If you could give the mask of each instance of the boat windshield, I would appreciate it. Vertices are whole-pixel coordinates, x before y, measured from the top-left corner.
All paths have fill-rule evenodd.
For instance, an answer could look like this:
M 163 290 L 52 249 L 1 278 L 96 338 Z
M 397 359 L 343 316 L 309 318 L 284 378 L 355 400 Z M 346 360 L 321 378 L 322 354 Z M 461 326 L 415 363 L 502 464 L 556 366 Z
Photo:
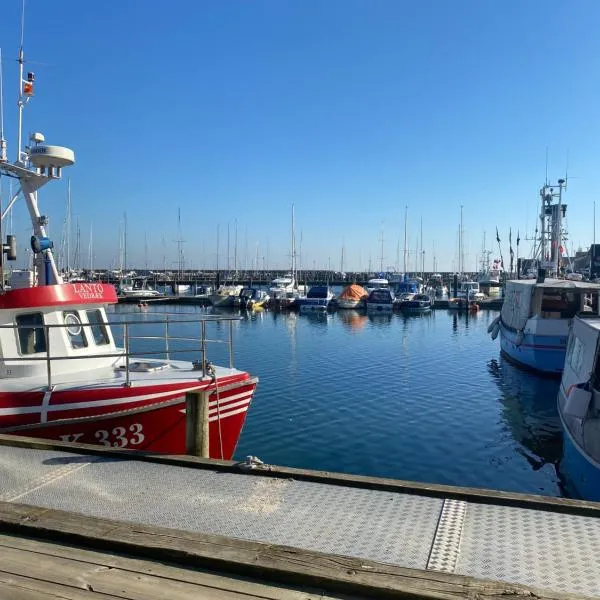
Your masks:
M 325 286 L 316 286 L 311 288 L 307 294 L 307 298 L 320 299 L 326 299 L 328 295 L 328 288 Z
M 387 289 L 376 289 L 371 292 L 369 299 L 370 302 L 379 303 L 388 303 L 392 300 L 390 291 Z

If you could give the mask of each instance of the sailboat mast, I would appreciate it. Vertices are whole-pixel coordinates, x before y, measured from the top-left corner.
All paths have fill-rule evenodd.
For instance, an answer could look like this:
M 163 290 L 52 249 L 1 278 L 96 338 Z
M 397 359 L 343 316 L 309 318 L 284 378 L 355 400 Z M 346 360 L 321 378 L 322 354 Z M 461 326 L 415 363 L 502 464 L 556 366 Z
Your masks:
M 380 272 L 383 273 L 384 253 L 384 231 L 382 226 L 381 235 L 381 241 L 380 262 Z
M 423 280 L 424 278 L 424 256 L 423 235 L 423 221 L 421 216 L 420 223 L 420 242 L 421 264 L 421 276 Z
M 90 232 L 89 247 L 88 252 L 89 250 L 89 268 L 90 274 L 92 273 L 93 269 L 93 225 L 90 225 Z
M 291 258 L 291 262 L 292 278 L 296 284 L 296 260 L 295 237 L 295 206 L 296 205 L 292 204 L 292 216 L 291 239 L 291 249 L 292 253 Z
M 234 248 L 234 271 L 237 275 L 237 258 L 238 236 L 238 228 L 237 217 L 235 220 L 235 227 Z
M 459 240 L 459 272 L 462 276 L 464 267 L 463 242 L 463 204 L 460 207 L 460 217 Z
M 127 269 L 127 215 L 125 211 L 124 213 L 124 233 L 123 237 L 124 243 L 124 253 L 123 268 L 126 273 Z
M 404 232 L 404 263 L 403 268 L 405 275 L 407 271 L 408 248 L 407 245 L 407 211 L 408 207 L 406 205 L 405 207 Z

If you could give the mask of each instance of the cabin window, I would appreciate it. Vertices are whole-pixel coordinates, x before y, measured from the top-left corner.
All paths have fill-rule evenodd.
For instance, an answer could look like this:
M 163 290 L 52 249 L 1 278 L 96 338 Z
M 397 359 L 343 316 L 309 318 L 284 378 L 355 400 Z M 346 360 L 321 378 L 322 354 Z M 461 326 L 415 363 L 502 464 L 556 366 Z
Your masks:
M 20 350 L 22 354 L 33 354 L 47 351 L 43 317 L 42 313 L 33 313 L 20 315 L 16 317 L 16 323 L 18 327 L 18 334 Z
M 62 313 L 66 327 L 67 336 L 71 346 L 74 349 L 80 349 L 88 346 L 87 341 L 84 333 L 80 317 L 76 311 L 66 311 Z
M 109 344 L 109 338 L 106 326 L 103 319 L 101 311 L 97 309 L 95 310 L 88 310 L 86 314 L 89 322 L 92 335 L 92 337 L 97 345 L 104 345 Z
M 583 344 L 579 338 L 573 336 L 567 352 L 566 362 L 576 374 L 579 374 L 580 370 L 582 366 L 584 355 L 584 351 Z

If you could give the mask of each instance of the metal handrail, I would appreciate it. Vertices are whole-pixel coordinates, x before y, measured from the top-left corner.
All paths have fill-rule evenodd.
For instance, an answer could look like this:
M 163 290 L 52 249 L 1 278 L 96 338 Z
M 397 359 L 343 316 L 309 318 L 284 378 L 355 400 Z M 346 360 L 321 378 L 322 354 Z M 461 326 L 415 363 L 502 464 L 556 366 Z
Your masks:
M 97 325 L 108 327 L 114 326 L 122 328 L 122 332 L 120 336 L 111 331 L 113 339 L 117 343 L 116 337 L 121 337 L 124 345 L 123 351 L 115 352 L 99 352 L 82 356 L 72 355 L 52 355 L 50 329 L 64 329 L 74 326 L 66 323 L 56 324 L 28 325 L 10 324 L 0 324 L 0 329 L 24 330 L 42 330 L 45 336 L 46 346 L 45 351 L 25 356 L 21 355 L 13 357 L 3 356 L 3 360 L 8 362 L 37 361 L 45 361 L 46 365 L 48 391 L 53 389 L 52 363 L 56 361 L 101 358 L 125 358 L 125 386 L 129 387 L 131 383 L 131 340 L 163 340 L 165 344 L 165 350 L 145 350 L 136 351 L 136 356 L 166 355 L 166 360 L 170 360 L 171 354 L 183 354 L 199 352 L 201 360 L 197 362 L 201 366 L 202 378 L 207 375 L 207 344 L 227 344 L 229 352 L 229 366 L 233 369 L 233 321 L 240 321 L 241 317 L 232 316 L 218 317 L 204 317 L 189 319 L 169 319 L 168 315 L 180 315 L 180 313 L 162 313 L 167 319 L 151 320 L 133 320 L 107 321 L 100 323 L 80 323 L 81 328 L 91 328 Z M 178 323 L 200 323 L 200 339 L 186 336 L 169 336 L 169 326 Z M 228 333 L 228 340 L 206 338 L 206 323 L 225 321 L 229 322 Z M 165 325 L 165 335 L 132 335 L 130 331 L 130 325 Z M 199 347 L 189 348 L 174 348 L 169 345 L 169 341 L 200 342 Z

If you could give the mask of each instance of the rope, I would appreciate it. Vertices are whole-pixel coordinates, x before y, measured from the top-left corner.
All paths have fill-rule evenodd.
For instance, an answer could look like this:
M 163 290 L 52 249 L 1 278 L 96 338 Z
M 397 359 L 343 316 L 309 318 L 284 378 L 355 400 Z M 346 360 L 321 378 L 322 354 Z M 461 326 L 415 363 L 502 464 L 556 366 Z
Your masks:
M 223 447 L 222 432 L 222 427 L 220 411 L 220 400 L 218 382 L 216 374 L 216 370 L 214 366 L 210 363 L 208 363 L 206 368 L 208 373 L 210 373 L 213 381 L 215 385 L 216 401 L 217 405 L 217 417 L 218 431 L 220 451 L 220 457 L 223 461 L 224 457 Z

